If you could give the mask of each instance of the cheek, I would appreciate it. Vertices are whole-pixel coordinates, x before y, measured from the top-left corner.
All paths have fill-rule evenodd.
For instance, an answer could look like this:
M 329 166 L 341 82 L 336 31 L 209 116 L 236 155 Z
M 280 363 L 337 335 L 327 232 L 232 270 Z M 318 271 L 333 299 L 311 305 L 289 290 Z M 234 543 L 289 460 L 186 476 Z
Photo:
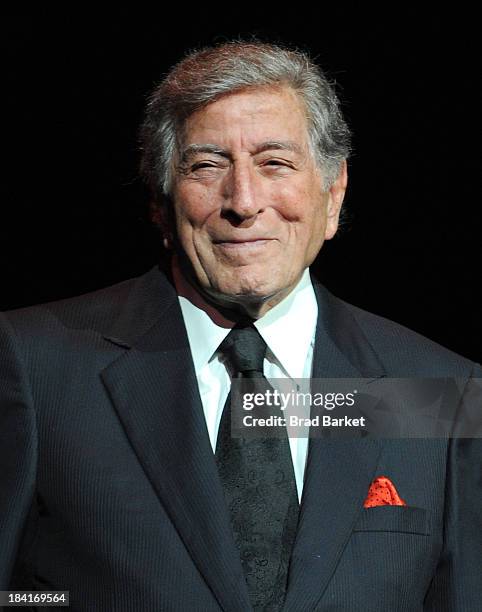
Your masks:
M 212 212 L 212 207 L 210 204 L 210 199 L 207 194 L 203 191 L 195 189 L 179 189 L 175 195 L 175 206 L 174 206 L 177 228 L 179 233 L 202 227 Z
M 306 194 L 304 190 L 300 190 L 293 186 L 285 185 L 279 186 L 275 185 L 269 195 L 269 201 L 272 206 L 284 220 L 295 223 L 303 220 L 306 213 Z
M 290 184 L 272 186 L 271 201 L 278 211 L 287 221 L 298 222 L 304 225 L 318 224 L 324 219 L 325 207 L 325 203 L 324 196 L 319 185 L 311 182 L 302 182 Z
M 326 224 L 326 210 L 323 200 L 319 195 L 316 199 L 308 192 L 298 194 L 297 199 L 290 202 L 290 204 L 279 208 L 279 212 L 288 223 L 287 227 L 292 229 L 296 237 L 296 241 L 300 244 L 306 245 L 315 242 L 323 238 Z
M 322 197 L 313 198 L 313 194 L 311 194 L 311 200 L 307 199 L 301 215 L 296 239 L 299 245 L 300 255 L 312 260 L 321 248 L 324 241 L 326 225 L 327 220 L 325 203 Z

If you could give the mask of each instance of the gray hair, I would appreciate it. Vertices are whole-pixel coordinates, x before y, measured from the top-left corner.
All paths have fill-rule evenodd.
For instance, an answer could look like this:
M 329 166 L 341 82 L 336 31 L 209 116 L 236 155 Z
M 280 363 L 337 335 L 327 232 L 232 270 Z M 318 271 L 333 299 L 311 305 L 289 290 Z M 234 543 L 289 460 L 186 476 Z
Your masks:
M 191 114 L 225 95 L 250 88 L 272 86 L 289 86 L 305 104 L 309 139 L 314 156 L 323 178 L 324 188 L 328 189 L 338 176 L 343 162 L 350 153 L 350 132 L 340 110 L 340 106 L 334 89 L 318 66 L 303 52 L 265 43 L 233 41 L 192 52 L 172 68 L 163 80 L 153 91 L 149 98 L 144 121 L 140 130 L 141 160 L 141 174 L 151 190 L 154 202 L 160 202 L 162 195 L 168 196 L 172 185 L 173 164 L 185 121 Z

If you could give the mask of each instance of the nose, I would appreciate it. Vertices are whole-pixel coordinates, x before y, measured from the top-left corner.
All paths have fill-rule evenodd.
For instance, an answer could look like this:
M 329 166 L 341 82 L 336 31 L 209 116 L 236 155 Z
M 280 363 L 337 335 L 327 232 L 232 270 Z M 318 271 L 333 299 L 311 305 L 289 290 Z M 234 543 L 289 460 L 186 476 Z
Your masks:
M 249 219 L 256 216 L 262 210 L 259 189 L 257 183 L 257 179 L 254 168 L 248 163 L 235 161 L 225 179 L 223 187 L 223 211 L 240 219 Z

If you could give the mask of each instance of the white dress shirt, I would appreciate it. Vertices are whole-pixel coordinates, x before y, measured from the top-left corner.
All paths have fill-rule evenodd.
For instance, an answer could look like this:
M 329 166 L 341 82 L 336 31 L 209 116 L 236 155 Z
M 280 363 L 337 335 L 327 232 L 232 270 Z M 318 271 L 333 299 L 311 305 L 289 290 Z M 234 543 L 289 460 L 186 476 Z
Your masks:
M 268 346 L 264 363 L 264 375 L 269 379 L 302 379 L 307 381 L 311 378 L 313 351 L 318 311 L 317 303 L 308 269 L 306 269 L 297 285 L 282 301 L 272 308 L 261 318 L 253 323 Z M 190 287 L 174 266 L 174 278 L 178 292 L 178 297 L 189 341 L 206 422 L 211 444 L 214 452 L 223 408 L 231 386 L 229 371 L 217 349 L 229 332 L 233 324 L 226 321 Z M 289 437 L 299 501 L 301 497 L 308 446 L 308 437 Z M 276 389 L 276 380 L 271 382 Z

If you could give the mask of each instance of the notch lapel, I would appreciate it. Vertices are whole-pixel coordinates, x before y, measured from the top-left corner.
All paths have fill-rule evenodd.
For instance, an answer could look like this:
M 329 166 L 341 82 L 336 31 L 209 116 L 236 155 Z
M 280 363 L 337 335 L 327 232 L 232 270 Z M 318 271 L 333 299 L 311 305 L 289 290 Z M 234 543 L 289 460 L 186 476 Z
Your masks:
M 357 439 L 349 440 L 318 438 L 310 438 L 298 532 L 291 561 L 288 592 L 284 612 L 301 612 L 314 609 L 325 591 L 351 533 L 358 514 L 362 509 L 369 485 L 375 473 L 381 451 L 381 441 L 373 439 Z M 361 378 L 370 379 L 384 377 L 384 370 L 376 354 L 346 306 L 323 288 L 316 280 L 312 278 L 319 309 L 313 363 L 313 378 L 356 378 L 358 386 Z
M 174 289 L 158 272 L 151 272 L 147 284 L 132 296 L 125 311 L 114 325 L 109 340 L 125 348 L 120 356 L 103 371 L 101 375 L 131 444 L 146 474 L 194 561 L 222 608 L 227 611 L 244 612 L 251 609 L 238 552 L 234 543 L 224 498 L 204 417 L 188 341 L 180 309 Z

